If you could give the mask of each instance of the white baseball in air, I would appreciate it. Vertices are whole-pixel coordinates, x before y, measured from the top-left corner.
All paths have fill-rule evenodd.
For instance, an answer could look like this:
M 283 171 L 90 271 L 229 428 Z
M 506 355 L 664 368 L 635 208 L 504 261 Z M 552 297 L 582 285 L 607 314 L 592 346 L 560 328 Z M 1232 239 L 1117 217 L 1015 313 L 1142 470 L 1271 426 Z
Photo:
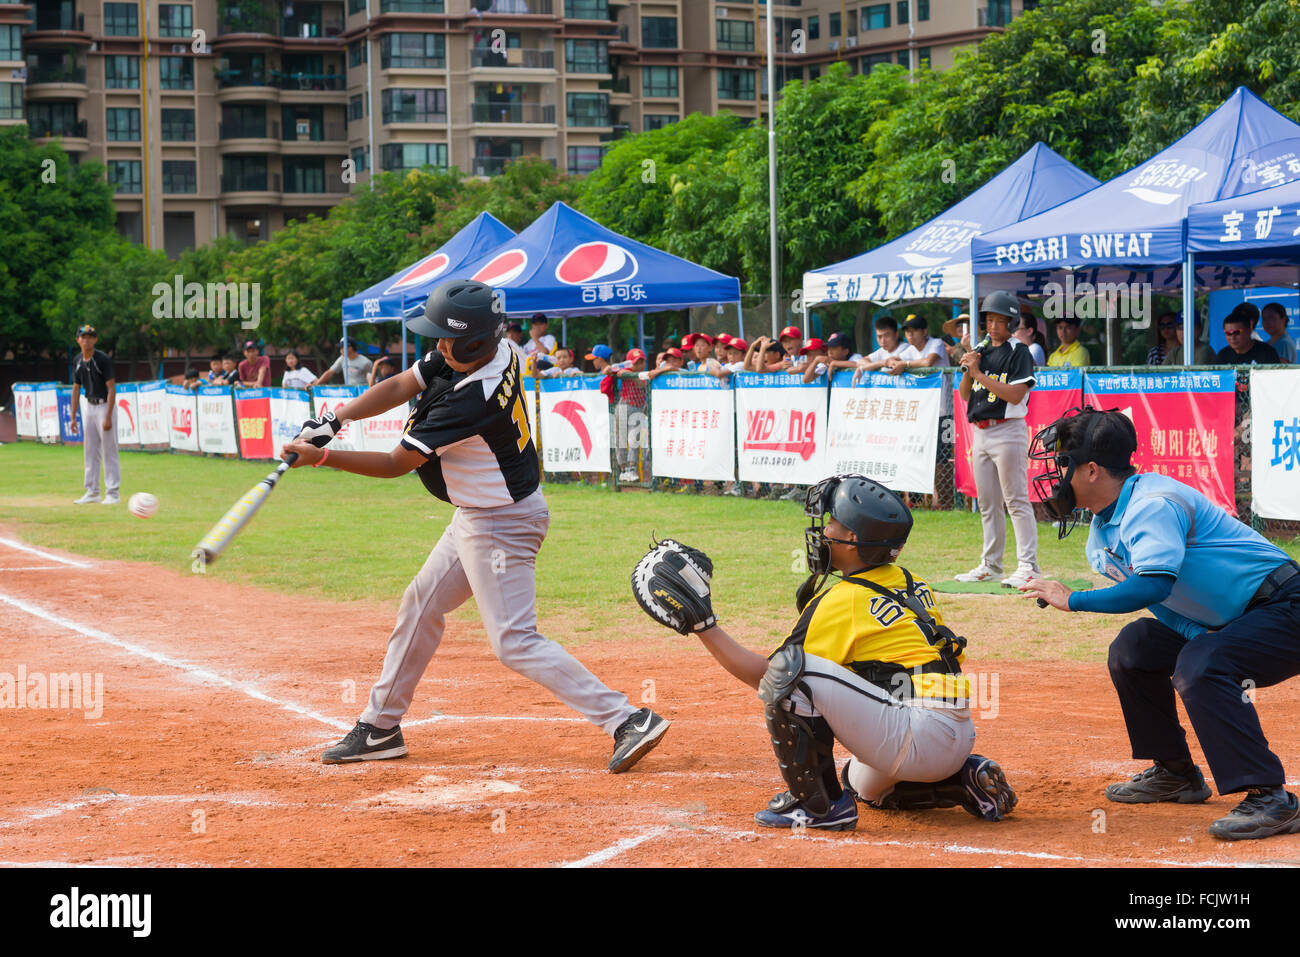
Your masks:
M 153 494 L 145 492 L 138 492 L 130 496 L 128 503 L 128 509 L 133 516 L 142 519 L 148 519 L 156 513 L 158 506 L 158 499 Z

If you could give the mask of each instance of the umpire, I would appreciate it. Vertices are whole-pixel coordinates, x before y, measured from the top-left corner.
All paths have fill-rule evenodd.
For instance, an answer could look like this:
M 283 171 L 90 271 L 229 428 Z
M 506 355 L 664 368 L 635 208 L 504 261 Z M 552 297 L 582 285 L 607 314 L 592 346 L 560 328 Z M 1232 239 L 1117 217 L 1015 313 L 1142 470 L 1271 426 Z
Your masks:
M 120 470 L 117 439 L 113 416 L 115 404 L 115 380 L 112 360 L 103 352 L 95 349 L 97 338 L 94 326 L 82 325 L 77 332 L 77 341 L 81 350 L 74 367 L 71 406 L 71 432 L 75 435 L 78 428 L 79 398 L 83 390 L 88 404 L 84 440 L 84 493 L 74 504 L 88 504 L 100 502 L 100 468 L 102 459 L 106 494 L 102 501 L 104 505 L 120 504 Z
M 1211 792 L 1193 761 L 1176 712 L 1174 691 L 1179 693 L 1220 793 L 1246 792 L 1238 807 L 1209 826 L 1210 835 L 1227 840 L 1255 839 L 1300 831 L 1300 802 L 1284 788 L 1285 770 L 1265 739 L 1253 701 L 1253 689 L 1277 684 L 1300 673 L 1300 563 L 1191 487 L 1160 474 L 1137 474 L 1130 461 L 1137 447 L 1136 429 L 1121 412 L 1086 409 L 1054 422 L 1035 437 L 1032 457 L 1048 464 L 1048 472 L 1034 480 L 1060 522 L 1061 538 L 1072 528 L 1075 507 L 1093 512 L 1086 551 L 1090 565 L 1117 585 L 1078 593 L 1055 581 L 1033 580 L 1022 590 L 1062 610 L 1128 614 L 1147 607 L 1156 618 L 1139 618 L 1123 627 L 1109 649 L 1109 670 L 1120 700 L 1135 759 L 1153 759 L 1153 766 L 1130 780 L 1106 788 L 1107 799 L 1122 803 L 1203 803 Z

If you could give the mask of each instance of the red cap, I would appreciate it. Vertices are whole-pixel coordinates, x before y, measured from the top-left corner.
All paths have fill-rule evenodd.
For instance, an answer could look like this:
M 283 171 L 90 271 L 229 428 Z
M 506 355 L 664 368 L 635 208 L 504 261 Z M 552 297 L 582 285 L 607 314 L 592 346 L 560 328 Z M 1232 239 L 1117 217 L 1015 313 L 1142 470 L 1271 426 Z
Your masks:
M 664 351 L 665 356 L 673 356 L 680 359 L 683 358 L 683 354 L 680 349 L 673 347 Z
M 778 340 L 783 339 L 788 337 L 800 340 L 803 338 L 801 330 L 794 326 L 787 326 L 779 333 Z
M 646 358 L 645 353 L 640 349 L 635 348 L 628 351 L 626 355 L 626 361 L 630 362 L 634 362 L 638 360 L 642 360 Z
M 703 332 L 694 332 L 686 335 L 682 340 L 682 349 L 690 350 L 699 339 L 703 339 L 712 345 L 714 339 Z
M 800 355 L 816 350 L 825 350 L 825 345 L 822 339 L 816 337 L 812 337 L 807 340 L 805 344 L 800 350 Z
M 749 347 L 748 343 L 744 339 L 737 337 L 728 337 L 728 347 L 734 348 L 742 352 L 746 352 Z
M 725 344 L 729 344 L 732 340 L 732 337 L 728 334 L 724 332 L 719 334 L 714 341 L 720 341 Z

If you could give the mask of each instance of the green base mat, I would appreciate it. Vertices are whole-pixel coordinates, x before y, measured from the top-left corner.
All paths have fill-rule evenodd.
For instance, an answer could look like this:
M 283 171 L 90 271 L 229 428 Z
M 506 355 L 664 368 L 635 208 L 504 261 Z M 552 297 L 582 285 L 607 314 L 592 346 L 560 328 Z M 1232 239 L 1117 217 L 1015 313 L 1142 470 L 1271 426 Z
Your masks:
M 930 581 L 930 585 L 933 590 L 941 593 L 958 594 L 980 594 L 1021 595 L 1016 589 L 1001 585 L 999 581 L 973 582 L 968 583 L 949 580 L 936 582 Z M 1073 590 L 1086 590 L 1092 587 L 1092 583 L 1084 579 L 1060 579 L 1062 583 Z

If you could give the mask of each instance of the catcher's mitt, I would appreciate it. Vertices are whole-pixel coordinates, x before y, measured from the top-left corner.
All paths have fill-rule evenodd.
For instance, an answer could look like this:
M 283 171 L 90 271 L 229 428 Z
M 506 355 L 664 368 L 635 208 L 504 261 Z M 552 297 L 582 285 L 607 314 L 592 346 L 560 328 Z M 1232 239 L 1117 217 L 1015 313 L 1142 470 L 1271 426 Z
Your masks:
M 712 627 L 718 621 L 711 606 L 710 585 L 713 568 L 711 560 L 702 552 L 671 539 L 656 541 L 652 539 L 652 549 L 636 564 L 631 577 L 632 589 L 637 602 L 654 619 L 684 635 Z

